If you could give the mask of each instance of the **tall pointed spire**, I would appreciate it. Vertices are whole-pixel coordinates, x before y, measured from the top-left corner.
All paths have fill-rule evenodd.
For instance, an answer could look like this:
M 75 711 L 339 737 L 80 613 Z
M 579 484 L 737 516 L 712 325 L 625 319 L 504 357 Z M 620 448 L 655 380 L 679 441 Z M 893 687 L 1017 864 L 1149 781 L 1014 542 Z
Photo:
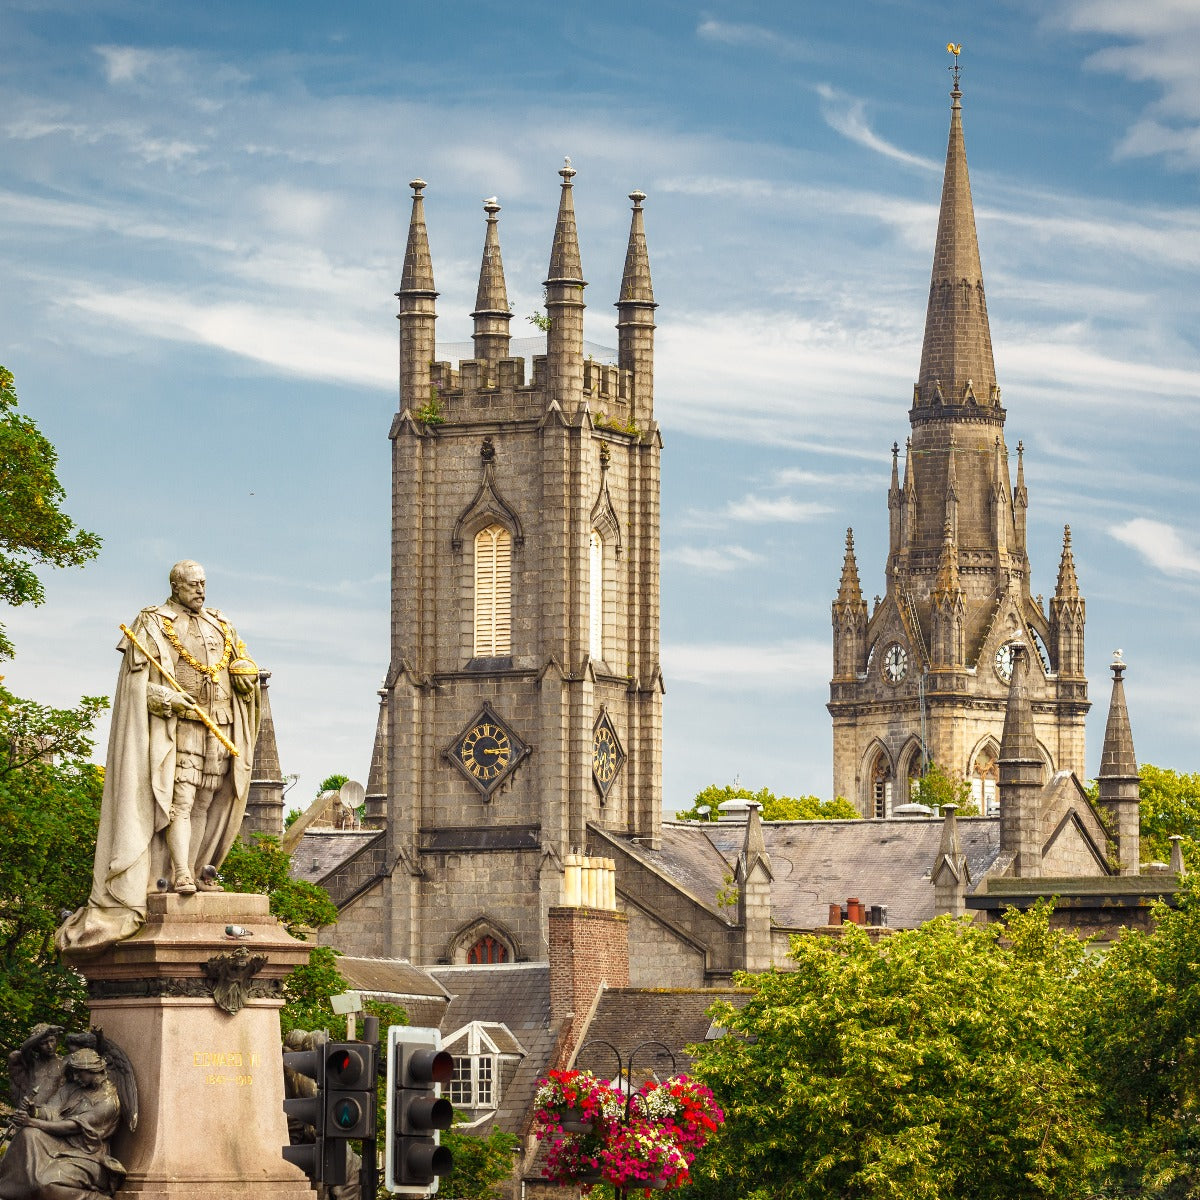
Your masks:
M 657 306 L 654 300 L 645 232 L 642 204 L 646 197 L 644 192 L 637 189 L 628 195 L 633 204 L 631 223 L 619 298 L 616 304 L 618 311 L 618 365 L 634 374 L 634 423 L 644 429 L 653 417 L 654 345 L 654 311 Z
M 852 528 L 848 528 L 846 532 L 844 560 L 836 603 L 844 605 L 863 603 L 863 598 L 855 554 L 853 532 Z
M 932 403 L 936 389 L 940 386 L 946 404 L 964 404 L 970 391 L 980 405 L 989 403 L 995 393 L 996 378 L 963 134 L 961 96 L 956 73 L 952 97 L 951 120 L 918 386 L 921 403 Z
M 269 682 L 272 672 L 260 669 L 260 721 L 245 815 L 242 826 L 243 837 L 248 841 L 250 833 L 261 833 L 279 837 L 283 833 L 285 780 L 281 769 L 270 699 Z
M 387 818 L 388 806 L 388 781 L 390 773 L 389 730 L 390 693 L 386 687 L 379 690 L 379 710 L 365 797 L 365 825 L 371 828 L 382 828 Z
M 574 410 L 583 398 L 583 290 L 586 285 L 583 279 L 572 193 L 575 171 L 568 157 L 559 173 L 562 178 L 560 199 L 547 278 L 544 282 L 546 293 L 546 309 L 550 324 L 547 337 L 547 366 L 550 379 L 550 397 L 564 409 Z
M 1071 531 L 1069 525 L 1064 525 L 1063 542 L 1055 594 L 1056 598 L 1063 599 L 1074 599 L 1080 596 L 1071 542 Z
M 501 207 L 494 196 L 484 202 L 484 210 L 487 215 L 486 231 L 475 308 L 471 315 L 474 322 L 473 340 L 477 359 L 493 364 L 509 354 L 511 312 L 508 301 L 498 233 L 498 217 Z
M 1098 801 L 1108 812 L 1116 831 L 1117 855 L 1121 874 L 1137 874 L 1140 866 L 1140 812 L 1139 775 L 1124 691 L 1123 676 L 1126 669 L 1120 650 L 1116 650 L 1112 664 L 1113 684 L 1098 777 Z
M 400 341 L 399 410 L 423 408 L 430 400 L 431 378 L 430 366 L 435 356 L 436 299 L 438 294 L 435 288 L 423 204 L 423 191 L 427 185 L 422 179 L 415 179 L 410 184 L 414 194 L 400 290 L 396 295 L 399 301 Z
M 999 756 L 999 796 L 1001 823 L 1001 850 L 1013 856 L 1013 872 L 1016 878 L 1035 877 L 1041 873 L 1042 835 L 1040 825 L 1040 799 L 1044 770 L 1038 745 L 1028 684 L 1029 649 L 1019 641 L 1012 646 L 1012 670 Z

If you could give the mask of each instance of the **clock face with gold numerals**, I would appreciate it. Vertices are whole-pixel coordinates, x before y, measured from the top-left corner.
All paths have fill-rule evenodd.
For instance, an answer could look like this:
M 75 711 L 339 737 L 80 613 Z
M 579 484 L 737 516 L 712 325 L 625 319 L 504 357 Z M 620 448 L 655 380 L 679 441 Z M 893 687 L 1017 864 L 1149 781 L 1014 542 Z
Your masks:
M 486 703 L 481 711 L 456 738 L 446 752 L 448 758 L 480 792 L 487 796 L 503 782 L 530 749 Z
M 625 759 L 625 755 L 616 731 L 606 710 L 603 710 L 593 729 L 592 765 L 593 777 L 602 796 L 606 796 Z

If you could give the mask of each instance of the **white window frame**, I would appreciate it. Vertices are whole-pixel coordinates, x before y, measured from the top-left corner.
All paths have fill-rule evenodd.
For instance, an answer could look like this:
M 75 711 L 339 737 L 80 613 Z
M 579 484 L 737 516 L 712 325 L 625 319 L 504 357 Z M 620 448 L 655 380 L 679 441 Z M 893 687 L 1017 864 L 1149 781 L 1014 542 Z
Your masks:
M 508 529 L 499 524 L 492 524 L 476 533 L 474 542 L 474 658 L 504 657 L 511 654 L 511 590 L 512 536 Z

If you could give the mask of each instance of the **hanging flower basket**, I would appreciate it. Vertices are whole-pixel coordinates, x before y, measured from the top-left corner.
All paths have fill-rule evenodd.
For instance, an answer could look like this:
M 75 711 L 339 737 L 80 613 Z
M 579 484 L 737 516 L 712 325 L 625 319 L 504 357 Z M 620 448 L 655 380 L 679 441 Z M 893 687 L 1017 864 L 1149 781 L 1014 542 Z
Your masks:
M 535 1133 L 539 1138 L 557 1132 L 588 1134 L 620 1118 L 624 1107 L 624 1098 L 607 1083 L 588 1072 L 576 1070 L 552 1070 L 539 1086 L 535 1094 Z
M 646 1119 L 660 1123 L 672 1132 L 677 1145 L 682 1148 L 699 1149 L 723 1121 L 723 1112 L 717 1105 L 712 1093 L 708 1088 L 684 1074 L 662 1082 L 650 1081 L 643 1085 L 635 1095 L 634 1103 L 638 1110 Z
M 599 1155 L 603 1168 L 604 1180 L 615 1187 L 661 1190 L 677 1188 L 689 1183 L 688 1160 L 676 1144 L 672 1134 L 666 1127 L 633 1117 L 628 1124 L 616 1127 Z

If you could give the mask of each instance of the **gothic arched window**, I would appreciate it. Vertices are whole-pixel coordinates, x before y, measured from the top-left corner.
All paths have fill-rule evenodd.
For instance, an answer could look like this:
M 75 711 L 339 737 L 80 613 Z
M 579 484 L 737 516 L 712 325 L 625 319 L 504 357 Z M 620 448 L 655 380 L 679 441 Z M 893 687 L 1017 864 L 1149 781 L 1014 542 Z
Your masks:
M 999 812 L 998 791 L 998 780 L 999 774 L 997 756 L 994 749 L 989 744 L 979 751 L 972 765 L 970 774 L 971 794 L 981 816 L 994 816 Z
M 475 559 L 474 582 L 474 657 L 501 657 L 511 654 L 511 574 L 512 536 L 504 526 L 494 523 L 480 531 L 474 538 Z
M 510 960 L 506 944 L 489 934 L 480 938 L 468 949 L 466 961 L 470 965 L 486 965 L 504 963 Z
M 875 759 L 871 775 L 871 786 L 872 816 L 876 818 L 891 817 L 894 781 L 891 765 L 885 754 L 881 751 Z
M 590 535 L 589 552 L 589 654 L 591 658 L 602 661 L 604 657 L 604 541 L 599 531 L 593 530 Z

